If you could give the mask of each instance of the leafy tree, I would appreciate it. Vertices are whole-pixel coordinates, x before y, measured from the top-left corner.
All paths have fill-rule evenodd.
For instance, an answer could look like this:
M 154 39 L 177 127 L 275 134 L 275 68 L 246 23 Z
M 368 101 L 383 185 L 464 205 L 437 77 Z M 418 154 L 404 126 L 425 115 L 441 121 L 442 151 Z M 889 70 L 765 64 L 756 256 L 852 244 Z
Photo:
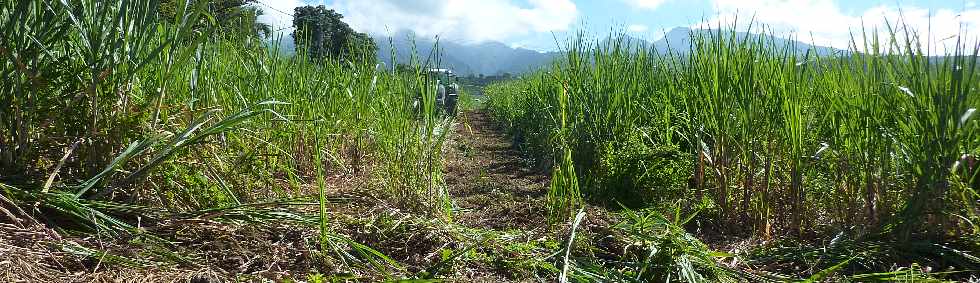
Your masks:
M 219 30 L 224 33 L 249 35 L 261 37 L 269 37 L 272 33 L 271 26 L 267 24 L 259 22 L 258 17 L 264 14 L 262 9 L 252 5 L 256 0 L 191 0 L 188 2 L 183 2 L 186 0 L 161 0 L 158 12 L 158 15 L 163 19 L 172 22 L 176 21 L 177 11 L 181 5 L 185 4 L 194 5 L 198 5 L 202 4 L 214 18 Z
M 371 37 L 364 33 L 359 33 L 355 32 L 347 36 L 348 40 L 347 42 L 348 48 L 347 58 L 362 61 L 372 61 L 376 60 L 376 54 L 377 46 Z
M 343 16 L 335 11 L 320 4 L 320 6 L 305 6 L 295 8 L 294 13 L 293 25 L 296 29 L 292 36 L 298 48 L 306 49 L 308 56 L 315 59 L 321 59 L 329 57 L 352 60 L 375 60 L 376 45 L 368 35 L 354 31 L 350 26 L 342 21 Z

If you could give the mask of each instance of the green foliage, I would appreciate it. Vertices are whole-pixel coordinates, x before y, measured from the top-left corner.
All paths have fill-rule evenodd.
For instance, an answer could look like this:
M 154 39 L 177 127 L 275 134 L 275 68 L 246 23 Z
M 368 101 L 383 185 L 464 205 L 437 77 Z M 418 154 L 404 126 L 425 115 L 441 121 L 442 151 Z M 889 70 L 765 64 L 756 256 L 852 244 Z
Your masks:
M 688 175 L 693 169 L 693 157 L 675 146 L 651 143 L 648 138 L 641 135 L 643 129 L 637 129 L 637 132 L 628 135 L 624 141 L 618 142 L 608 142 L 601 150 L 601 156 L 594 177 L 599 178 L 597 188 L 603 188 L 595 192 L 594 198 L 601 201 L 616 202 L 632 207 L 641 207 L 653 204 L 669 203 L 678 199 L 688 199 Z
M 936 282 L 940 279 L 966 278 L 980 268 L 980 258 L 971 255 L 971 251 L 975 251 L 979 248 L 977 240 L 964 238 L 942 243 L 924 241 L 913 243 L 908 243 L 886 238 L 887 234 L 875 235 L 858 239 L 852 238 L 839 234 L 828 242 L 816 244 L 800 243 L 789 241 L 776 242 L 754 249 L 748 253 L 745 259 L 749 264 L 761 266 L 777 266 L 787 271 L 794 270 L 811 272 L 810 282 L 829 281 L 827 280 L 864 282 L 873 281 L 894 281 L 923 280 Z
M 569 42 L 564 57 L 548 70 L 526 76 L 520 80 L 488 86 L 486 106 L 512 131 L 516 143 L 543 161 L 566 155 L 562 151 L 570 148 L 579 181 L 592 199 L 642 199 L 627 196 L 653 189 L 660 202 L 681 204 L 688 212 L 707 200 L 716 205 L 706 215 L 766 237 L 781 230 L 803 235 L 806 226 L 820 225 L 809 232 L 845 230 L 857 225 L 859 234 L 890 230 L 903 238 L 975 235 L 976 190 L 967 188 L 976 181 L 977 120 L 972 115 L 980 104 L 975 54 L 980 45 L 960 42 L 949 56 L 933 57 L 919 49 L 919 39 L 913 34 L 888 33 L 891 38 L 856 37 L 851 51 L 822 57 L 776 41 L 763 29 L 761 34 L 742 36 L 726 27 L 691 32 L 690 52 L 645 49 L 622 38 L 591 42 L 580 37 Z M 550 95 L 563 88 L 568 97 Z
M 43 221 L 64 229 L 112 235 L 127 233 L 157 241 L 136 227 L 141 214 L 198 216 L 221 214 L 240 221 L 294 220 L 319 224 L 321 251 L 338 253 L 345 262 L 384 270 L 402 267 L 380 252 L 330 232 L 326 192 L 334 175 L 367 176 L 398 206 L 450 219 L 452 206 L 443 178 L 442 147 L 454 127 L 452 118 L 438 115 L 433 83 L 425 72 L 438 54 L 388 72 L 374 64 L 374 42 L 344 25 L 339 14 L 321 6 L 298 8 L 296 38 L 308 56 L 279 57 L 253 35 L 268 33 L 255 25 L 258 12 L 245 1 L 74 1 L 30 0 L 0 2 L 0 163 L 3 208 L 33 205 Z M 935 266 L 977 269 L 976 240 L 980 133 L 977 57 L 979 48 L 960 43 L 952 57 L 934 58 L 920 50 L 916 37 L 893 32 L 882 46 L 877 38 L 864 39 L 865 49 L 854 46 L 851 54 L 822 58 L 774 45 L 763 36 L 746 39 L 720 30 L 694 35 L 692 54 L 677 54 L 641 49 L 620 40 L 593 44 L 581 39 L 570 43 L 564 57 L 549 70 L 487 88 L 487 108 L 509 127 L 517 145 L 554 169 L 547 203 L 553 222 L 582 205 L 583 194 L 630 204 L 665 203 L 691 211 L 706 198 L 717 204 L 709 214 L 767 237 L 781 229 L 803 235 L 814 223 L 847 233 L 897 236 L 902 242 L 855 241 L 780 251 L 793 262 L 821 261 L 815 279 L 839 271 L 876 271 L 890 269 L 877 259 L 890 253 Z M 680 217 L 670 220 L 651 211 L 637 214 L 627 210 L 627 221 L 615 227 L 631 241 L 624 261 L 600 267 L 581 260 L 569 277 L 583 280 L 720 281 L 743 279 L 716 262 L 720 256 L 683 231 Z M 255 210 L 255 206 L 315 194 L 306 184 L 316 184 L 319 222 L 293 214 Z M 481 248 L 476 245 L 448 252 L 429 274 L 437 273 Z M 84 248 L 71 251 L 139 266 L 143 263 Z M 502 264 L 556 273 L 556 267 L 530 260 Z M 852 279 L 904 277 L 893 270 Z M 937 238 L 945 241 L 915 243 L 915 238 Z M 571 239 L 563 251 L 571 255 Z
M 482 96 L 477 96 L 478 90 L 468 86 L 464 85 L 460 85 L 460 89 L 456 91 L 458 91 L 458 107 L 460 111 L 457 111 L 461 114 L 469 110 L 476 110 L 484 108 L 482 102 Z
M 629 245 L 623 253 L 622 258 L 616 263 L 604 266 L 586 262 L 581 262 L 577 264 L 573 278 L 583 282 L 598 281 L 641 282 L 743 282 L 750 279 L 754 281 L 763 281 L 767 278 L 729 269 L 718 262 L 722 258 L 731 257 L 727 254 L 713 251 L 692 235 L 685 232 L 681 226 L 689 219 L 669 219 L 652 210 L 634 211 L 627 209 L 622 213 L 625 219 L 614 226 L 617 231 L 621 231 Z
M 555 92 L 554 98 L 558 103 L 558 128 L 554 129 L 553 138 L 557 147 L 557 151 L 561 154 L 555 157 L 556 167 L 552 173 L 550 187 L 547 200 L 548 200 L 549 218 L 553 224 L 559 219 L 563 218 L 572 210 L 582 205 L 582 197 L 572 155 L 573 151 L 571 147 L 569 134 L 570 130 L 568 115 L 568 95 L 566 89 L 561 89 Z M 577 219 L 582 220 L 580 215 Z
M 33 1 L 6 1 L 0 5 L 0 21 L 3 25 L 0 35 L 0 56 L 5 60 L 0 75 L 5 83 L 0 88 L 0 172 L 6 178 L 28 177 L 43 173 L 31 171 L 29 163 L 41 159 L 44 147 L 63 146 L 74 143 L 74 137 L 86 138 L 86 142 L 76 150 L 85 171 L 98 170 L 85 164 L 105 162 L 107 151 L 126 140 L 136 137 L 133 127 L 140 113 L 129 107 L 145 101 L 134 97 L 133 93 L 143 91 L 126 84 L 165 48 L 172 42 L 158 39 L 154 2 L 127 1 L 100 5 L 91 1 L 69 2 Z M 192 22 L 199 18 L 195 15 L 188 15 Z M 185 26 L 178 26 L 173 30 L 184 30 Z
M 813 249 L 807 258 L 796 257 L 787 262 L 821 262 L 798 276 L 828 277 L 832 273 L 884 272 L 886 279 L 896 268 L 879 263 L 902 261 L 882 256 L 892 251 L 924 266 L 954 266 L 956 270 L 971 270 L 976 248 L 914 244 L 944 241 L 958 242 L 978 237 L 977 150 L 980 146 L 980 124 L 974 114 L 980 103 L 980 75 L 977 71 L 978 42 L 959 42 L 946 57 L 928 54 L 916 34 L 900 24 L 879 40 L 877 31 L 855 35 L 850 51 L 824 55 L 801 51 L 792 43 L 776 40 L 764 29 L 746 36 L 727 26 L 690 32 L 689 52 L 644 48 L 621 36 L 595 42 L 579 37 L 568 42 L 563 56 L 549 69 L 485 88 L 489 112 L 509 128 L 518 146 L 552 167 L 556 175 L 573 171 L 588 199 L 612 205 L 614 199 L 632 207 L 675 208 L 681 211 L 702 211 L 699 226 L 709 223 L 716 231 L 750 233 L 762 238 L 783 237 L 809 239 L 837 234 L 857 239 L 874 234 L 881 242 L 862 241 L 835 251 Z M 670 280 L 724 280 L 695 274 L 715 274 L 700 249 L 679 234 L 659 238 L 671 229 L 659 228 L 636 232 L 636 237 L 656 237 L 648 251 L 658 256 L 636 258 L 651 261 L 658 277 L 672 274 Z M 632 280 L 647 273 L 636 266 L 629 275 L 607 265 L 587 269 L 604 280 Z M 548 200 L 558 204 L 574 202 L 578 196 L 564 194 L 565 200 Z M 552 185 L 573 183 L 564 178 L 553 177 Z
M 172 10 L 159 11 L 158 1 L 68 1 L 34 0 L 0 2 L 0 75 L 5 83 L 0 86 L 0 183 L 3 195 L 19 205 L 34 204 L 42 213 L 36 216 L 60 228 L 111 234 L 136 233 L 136 219 L 151 212 L 172 215 L 196 215 L 202 211 L 220 211 L 252 219 L 277 219 L 257 209 L 241 212 L 251 204 L 309 195 L 303 184 L 317 183 L 325 189 L 325 176 L 356 173 L 370 166 L 379 179 L 395 181 L 383 184 L 395 202 L 437 213 L 445 213 L 448 201 L 442 182 L 441 150 L 450 120 L 436 117 L 432 110 L 420 116 L 409 107 L 410 96 L 431 91 L 422 72 L 394 74 L 381 70 L 369 61 L 342 61 L 330 58 L 313 62 L 304 57 L 283 57 L 265 49 L 265 44 L 251 34 L 222 34 L 226 18 L 211 11 L 220 2 L 227 9 L 243 8 L 242 2 L 175 1 L 162 3 Z M 398 265 L 374 250 L 324 230 L 321 247 L 380 269 Z M 132 209 L 136 204 L 151 205 L 155 209 Z M 163 13 L 173 15 L 173 21 L 157 19 Z
M 258 17 L 264 14 L 263 10 L 254 5 L 255 0 L 161 0 L 157 12 L 161 20 L 172 23 L 178 22 L 184 18 L 178 18 L 178 13 L 183 5 L 193 6 L 201 5 L 214 20 L 218 27 L 217 31 L 224 34 L 232 34 L 248 36 L 264 37 L 268 37 L 272 35 L 272 26 L 258 21 Z
M 553 110 L 558 101 L 549 101 L 556 98 L 559 91 L 557 83 L 545 82 L 550 79 L 543 74 L 533 74 L 522 80 L 501 84 L 490 85 L 485 89 L 486 97 L 484 103 L 495 119 L 504 124 L 513 137 L 515 145 L 540 161 L 547 162 L 555 157 L 558 149 L 552 145 L 552 139 L 559 122 L 557 115 Z M 539 107 L 548 105 L 548 111 L 541 111 Z
M 331 9 L 327 9 L 323 4 L 318 6 L 305 6 L 295 8 L 293 24 L 296 28 L 293 37 L 297 47 L 305 52 L 310 58 L 317 59 L 332 58 L 373 62 L 377 51 L 376 45 L 368 35 L 354 31 L 342 20 L 343 16 Z

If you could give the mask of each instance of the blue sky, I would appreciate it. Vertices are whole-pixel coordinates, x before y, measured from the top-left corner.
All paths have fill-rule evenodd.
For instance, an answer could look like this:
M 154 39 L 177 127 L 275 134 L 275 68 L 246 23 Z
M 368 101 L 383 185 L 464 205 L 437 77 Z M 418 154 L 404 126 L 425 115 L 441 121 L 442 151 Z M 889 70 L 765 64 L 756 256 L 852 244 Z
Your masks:
M 889 0 L 848 1 L 844 0 L 614 0 L 596 1 L 574 0 L 260 0 L 261 6 L 289 12 L 296 6 L 309 4 L 316 5 L 323 4 L 345 15 L 345 20 L 358 30 L 378 34 L 389 34 L 399 30 L 410 30 L 421 36 L 431 37 L 438 36 L 446 40 L 468 43 L 499 41 L 512 46 L 544 51 L 556 50 L 555 36 L 562 41 L 580 30 L 598 37 L 613 31 L 624 31 L 634 36 L 652 40 L 659 39 L 665 31 L 677 27 L 698 27 L 706 23 L 731 25 L 736 17 L 742 25 L 753 17 L 776 34 L 792 34 L 802 39 L 822 45 L 846 48 L 850 31 L 857 30 L 862 26 L 884 28 L 885 19 L 894 22 L 901 16 L 910 27 L 923 33 L 930 29 L 929 37 L 936 41 L 949 37 L 962 28 L 972 32 L 980 26 L 980 8 L 975 0 Z M 283 13 L 270 11 L 264 20 L 280 27 L 287 27 L 291 19 Z

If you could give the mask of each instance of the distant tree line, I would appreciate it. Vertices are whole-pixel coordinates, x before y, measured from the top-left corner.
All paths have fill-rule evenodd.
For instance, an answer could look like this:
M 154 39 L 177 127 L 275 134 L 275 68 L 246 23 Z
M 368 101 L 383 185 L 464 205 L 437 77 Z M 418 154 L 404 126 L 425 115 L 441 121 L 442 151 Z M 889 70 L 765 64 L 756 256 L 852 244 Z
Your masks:
M 470 74 L 466 76 L 461 76 L 460 79 L 461 83 L 469 85 L 480 86 L 486 86 L 493 83 L 503 81 L 510 80 L 516 78 L 515 76 L 508 72 L 504 72 L 499 74 L 487 76 L 483 74 Z
M 377 47 L 372 38 L 366 34 L 354 31 L 348 24 L 342 21 L 343 16 L 332 9 L 328 9 L 322 5 L 317 6 L 305 6 L 295 8 L 293 23 L 295 30 L 292 35 L 298 50 L 304 50 L 309 57 L 315 59 L 333 58 L 360 61 L 367 60 L 371 61 L 375 60 Z
M 343 15 L 322 5 L 298 7 L 294 9 L 293 22 L 295 29 L 292 36 L 298 50 L 303 50 L 310 58 L 319 59 L 333 58 L 342 60 L 363 61 L 375 61 L 377 47 L 372 38 L 366 34 L 355 31 L 346 23 L 342 21 Z M 213 17 L 216 34 L 253 36 L 259 38 L 267 38 L 273 34 L 272 26 L 258 21 L 258 17 L 264 14 L 262 9 L 255 5 L 257 0 L 160 0 L 157 13 L 161 20 L 174 23 L 179 21 L 180 11 L 187 11 L 195 9 L 203 9 Z M 203 28 L 212 26 L 202 22 L 195 25 Z
M 293 20 L 294 31 L 292 35 L 298 49 L 304 51 L 310 58 L 317 59 L 333 58 L 345 60 L 375 61 L 377 47 L 372 38 L 366 34 L 355 31 L 346 23 L 342 21 L 343 15 L 322 5 L 298 7 L 294 9 Z M 217 30 L 217 34 L 254 36 L 260 38 L 267 38 L 273 34 L 272 26 L 258 21 L 258 17 L 264 14 L 262 8 L 255 6 L 256 0 L 160 0 L 157 14 L 162 21 L 177 22 L 181 10 L 188 6 L 189 10 L 200 8 L 205 10 L 213 17 Z M 199 27 L 211 26 L 200 22 Z

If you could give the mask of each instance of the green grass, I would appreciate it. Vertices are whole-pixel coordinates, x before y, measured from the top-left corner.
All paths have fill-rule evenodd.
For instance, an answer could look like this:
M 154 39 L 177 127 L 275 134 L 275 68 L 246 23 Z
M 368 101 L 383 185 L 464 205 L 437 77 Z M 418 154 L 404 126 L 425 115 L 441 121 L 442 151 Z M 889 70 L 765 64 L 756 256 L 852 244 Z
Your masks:
M 386 179 L 417 179 L 414 183 L 392 184 L 390 190 L 415 189 L 424 179 L 426 190 L 417 193 L 416 206 L 431 206 L 428 194 L 437 192 L 439 151 L 447 122 L 434 114 L 434 102 L 425 100 L 421 116 L 409 107 L 412 96 L 432 91 L 421 71 L 426 62 L 417 62 L 416 73 L 393 73 L 374 64 L 372 58 L 355 62 L 309 61 L 302 56 L 284 57 L 254 38 L 224 37 L 212 33 L 201 7 L 180 7 L 182 23 L 155 22 L 153 1 L 123 1 L 102 5 L 87 0 L 71 4 L 46 1 L 18 1 L 4 4 L 4 80 L 12 83 L 4 85 L 3 161 L 4 181 L 17 186 L 71 191 L 79 198 L 110 198 L 115 189 L 165 187 L 158 204 L 174 209 L 201 209 L 253 201 L 270 197 L 288 197 L 301 193 L 301 184 L 312 183 L 318 174 L 355 173 L 365 169 L 369 158 L 378 164 L 427 169 L 413 170 L 383 167 Z M 204 181 L 183 180 L 154 169 L 166 166 L 199 169 Z M 62 155 L 56 153 L 79 139 L 84 140 L 66 156 L 67 164 L 56 172 L 48 172 Z M 286 185 L 284 189 L 253 196 L 254 184 Z M 210 196 L 187 196 L 193 190 Z M 54 178 L 45 185 L 38 176 Z
M 762 35 L 750 37 L 737 36 L 734 29 L 722 26 L 691 33 L 690 52 L 646 49 L 618 35 L 596 42 L 580 36 L 567 42 L 562 58 L 546 70 L 487 87 L 487 108 L 507 126 L 520 146 L 544 163 L 555 162 L 552 189 L 554 207 L 575 207 L 579 197 L 614 207 L 621 203 L 636 207 L 659 207 L 699 213 L 702 222 L 723 232 L 768 238 L 788 236 L 805 240 L 842 233 L 850 237 L 881 236 L 899 243 L 977 238 L 977 165 L 963 165 L 977 159 L 979 121 L 973 114 L 980 103 L 976 42 L 959 42 L 947 57 L 926 53 L 917 33 L 900 24 L 891 26 L 885 39 L 872 31 L 854 36 L 851 51 L 823 56 L 774 43 L 764 28 L 748 29 Z M 581 193 L 567 193 L 568 183 L 568 171 L 581 187 Z M 638 195 L 653 195 L 636 204 Z M 944 262 L 965 269 L 972 265 Z
M 319 195 L 321 247 L 325 252 L 352 253 L 356 259 L 382 270 L 398 265 L 377 251 L 328 232 L 325 210 L 329 176 L 360 175 L 383 181 L 380 187 L 395 205 L 423 213 L 449 218 L 448 201 L 443 182 L 441 151 L 451 120 L 438 114 L 434 99 L 434 87 L 423 70 L 439 63 L 436 54 L 414 61 L 410 71 L 397 72 L 380 67 L 373 57 L 346 61 L 334 60 L 310 61 L 301 53 L 287 57 L 260 38 L 223 33 L 207 11 L 206 0 L 189 7 L 179 0 L 174 23 L 157 20 L 157 1 L 67 1 L 33 0 L 0 3 L 0 56 L 2 60 L 0 98 L 0 193 L 17 204 L 38 207 L 42 213 L 37 215 L 43 223 L 73 223 L 56 228 L 109 234 L 138 233 L 133 219 L 151 214 L 149 209 L 121 211 L 112 207 L 155 207 L 172 217 L 226 209 L 263 222 L 280 221 L 282 217 L 262 218 L 271 210 L 255 205 Z M 411 106 L 415 96 L 425 97 L 420 112 Z
M 849 53 L 821 56 L 774 44 L 767 36 L 741 37 L 726 26 L 692 34 L 691 53 L 646 49 L 614 35 L 610 41 L 570 40 L 558 60 L 546 69 L 514 81 L 488 86 L 479 101 L 466 90 L 459 99 L 463 111 L 484 107 L 508 128 L 517 146 L 552 169 L 547 203 L 552 233 L 590 202 L 621 210 L 619 224 L 606 228 L 613 240 L 625 246 L 617 258 L 597 258 L 588 254 L 611 246 L 595 246 L 595 230 L 584 213 L 571 226 L 575 233 L 514 243 L 511 234 L 451 225 L 453 208 L 443 176 L 443 149 L 459 119 L 468 130 L 467 117 L 441 114 L 426 68 L 439 65 L 439 54 L 415 54 L 413 50 L 380 50 L 413 53 L 411 67 L 395 70 L 367 58 L 311 60 L 302 52 L 288 57 L 260 38 L 223 33 L 204 5 L 178 1 L 173 23 L 157 19 L 157 1 L 29 0 L 0 2 L 0 195 L 0 218 L 17 226 L 45 225 L 64 235 L 127 239 L 156 255 L 133 257 L 67 242 L 60 246 L 65 252 L 130 267 L 162 266 L 164 262 L 192 265 L 203 259 L 178 254 L 177 240 L 145 231 L 144 220 L 201 218 L 242 225 L 300 224 L 316 230 L 318 257 L 337 259 L 351 274 L 311 275 L 310 281 L 357 278 L 365 268 L 392 279 L 400 275 L 435 278 L 469 265 L 492 266 L 522 278 L 635 281 L 723 281 L 811 279 L 870 280 L 959 279 L 978 268 L 980 143 L 978 43 L 961 41 L 948 57 L 925 53 L 915 32 L 900 24 L 891 26 L 883 39 L 876 30 L 856 35 Z M 445 245 L 424 270 L 410 270 L 381 252 L 333 231 L 332 196 L 338 178 L 364 181 L 349 189 L 377 192 L 381 202 L 442 230 L 459 245 Z M 696 228 L 781 241 L 742 255 L 715 252 L 684 228 Z M 794 266 L 804 270 L 769 276 L 721 264 L 733 258 L 764 266 Z M 394 218 L 389 225 L 409 236 L 426 225 L 407 226 Z M 924 275 L 920 266 L 944 268 Z

